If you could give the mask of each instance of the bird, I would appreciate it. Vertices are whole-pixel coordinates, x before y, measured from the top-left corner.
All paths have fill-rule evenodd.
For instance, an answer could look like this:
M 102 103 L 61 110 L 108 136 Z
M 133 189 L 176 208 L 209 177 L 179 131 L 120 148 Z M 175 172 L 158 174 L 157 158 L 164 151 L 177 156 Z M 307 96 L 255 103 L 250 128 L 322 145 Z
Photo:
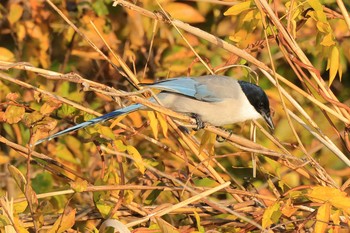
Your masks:
M 198 130 L 204 127 L 204 122 L 217 126 L 221 126 L 236 123 L 263 118 L 271 130 L 274 131 L 274 125 L 271 117 L 269 100 L 266 94 L 262 88 L 252 83 L 236 79 L 232 77 L 217 75 L 206 75 L 198 77 L 181 77 L 171 78 L 150 84 L 142 84 L 143 87 L 157 89 L 161 91 L 157 96 L 163 106 L 180 113 L 189 114 L 196 119 Z M 147 109 L 144 105 L 137 103 L 113 111 L 101 116 L 76 125 L 58 132 L 48 137 L 39 140 L 34 144 L 37 145 L 41 143 L 92 125 L 99 123 L 142 109 Z M 150 98 L 151 102 L 156 102 L 154 98 Z

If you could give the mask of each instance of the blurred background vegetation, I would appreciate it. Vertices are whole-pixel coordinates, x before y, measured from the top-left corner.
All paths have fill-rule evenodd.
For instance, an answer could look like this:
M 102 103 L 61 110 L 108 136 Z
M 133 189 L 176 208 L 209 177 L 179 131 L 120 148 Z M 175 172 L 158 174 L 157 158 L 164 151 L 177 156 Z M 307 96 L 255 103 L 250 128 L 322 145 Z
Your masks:
M 0 3 L 0 111 L 1 217 L 0 226 L 22 232 L 42 229 L 54 232 L 96 231 L 105 220 L 112 217 L 140 232 L 259 232 L 263 229 L 282 231 L 349 232 L 350 200 L 348 196 L 350 171 L 349 164 L 350 81 L 349 77 L 350 51 L 350 34 L 349 3 L 341 0 L 269 1 L 269 12 L 264 0 L 250 1 L 198 1 L 147 0 L 128 3 L 141 8 L 126 7 L 124 1 L 116 7 L 111 0 L 33 1 L 7 0 Z M 171 77 L 204 75 L 210 72 L 198 59 L 193 49 L 215 73 L 249 81 L 258 82 L 269 97 L 276 127 L 272 141 L 265 130 L 257 129 L 255 142 L 265 149 L 252 154 L 252 148 L 228 141 L 221 143 L 215 142 L 215 134 L 204 130 L 181 136 L 162 114 L 142 111 L 130 114 L 109 124 L 98 125 L 42 144 L 28 151 L 29 143 L 75 124 L 132 103 L 128 97 L 113 97 L 100 91 L 122 90 L 131 94 L 135 90 L 120 71 L 125 63 L 139 82 L 151 82 Z M 149 220 L 151 214 L 218 186 L 223 185 L 225 180 L 232 182 L 228 187 Z M 232 52 L 221 44 L 216 45 L 194 32 L 196 27 L 229 43 L 262 63 L 255 62 Z M 254 139 L 255 126 L 248 122 L 225 127 L 244 138 Z M 179 28 L 166 21 L 166 13 L 172 18 L 190 24 L 192 28 Z M 280 78 L 276 88 L 264 71 L 273 76 L 274 72 L 289 81 L 293 86 Z M 288 109 L 308 124 L 309 130 L 287 115 Z M 301 110 L 284 96 L 281 102 L 281 87 L 301 106 Z M 66 22 L 59 12 L 66 16 L 79 32 Z M 141 9 L 157 16 L 158 20 L 148 16 Z M 9 206 L 10 198 L 14 198 L 14 207 Z M 288 157 L 271 156 L 271 152 Z M 117 67 L 112 66 L 106 58 L 110 59 Z M 94 49 L 86 38 L 96 45 Z M 313 97 L 307 99 L 301 92 Z M 303 109 L 313 122 L 302 113 Z M 116 59 L 111 50 L 121 58 Z M 107 56 L 100 56 L 99 49 Z M 186 186 L 198 191 L 189 191 Z M 202 153 L 205 159 L 198 157 Z M 332 114 L 327 107 L 337 114 Z

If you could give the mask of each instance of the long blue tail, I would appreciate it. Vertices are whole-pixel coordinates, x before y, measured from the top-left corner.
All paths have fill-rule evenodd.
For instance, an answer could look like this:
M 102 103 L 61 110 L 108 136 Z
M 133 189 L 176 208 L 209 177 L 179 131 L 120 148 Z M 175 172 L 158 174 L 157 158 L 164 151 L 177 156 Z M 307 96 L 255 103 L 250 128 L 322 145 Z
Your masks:
M 130 113 L 139 109 L 143 107 L 143 105 L 139 104 L 134 104 L 124 108 L 116 110 L 99 117 L 90 120 L 71 127 L 56 133 L 46 138 L 39 140 L 34 144 L 37 145 L 45 141 L 47 141 L 60 136 L 73 132 L 82 128 L 106 121 L 122 115 Z

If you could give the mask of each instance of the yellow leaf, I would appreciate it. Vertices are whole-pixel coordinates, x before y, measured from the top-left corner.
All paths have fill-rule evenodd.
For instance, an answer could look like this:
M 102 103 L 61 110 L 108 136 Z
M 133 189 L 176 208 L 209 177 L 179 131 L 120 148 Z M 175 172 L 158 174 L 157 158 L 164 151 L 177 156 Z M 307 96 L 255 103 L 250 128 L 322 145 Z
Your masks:
M 8 61 L 12 62 L 15 61 L 15 57 L 13 53 L 9 50 L 7 48 L 1 47 L 0 48 L 0 60 L 4 61 Z
M 330 31 L 330 27 L 328 23 L 320 22 L 322 21 L 317 21 L 316 25 L 318 30 L 321 32 L 326 33 L 330 33 L 331 29 Z
M 50 115 L 55 109 L 59 108 L 62 104 L 62 103 L 53 99 L 50 99 L 50 100 L 46 102 L 42 105 L 40 109 L 40 113 L 44 115 Z
M 25 108 L 23 107 L 11 105 L 9 106 L 8 106 L 5 112 L 5 118 L 6 116 L 7 123 L 11 124 L 18 123 L 23 117 L 25 112 Z
M 147 111 L 150 122 L 150 126 L 153 134 L 156 140 L 157 138 L 158 140 L 158 121 L 154 112 L 152 111 Z
M 290 217 L 299 209 L 293 206 L 290 197 L 284 205 L 282 209 L 283 216 L 284 215 L 288 217 Z
M 0 156 L 0 165 L 7 164 L 8 163 L 10 159 L 8 155 L 5 155 L 1 153 Z
M 173 18 L 189 23 L 200 23 L 205 21 L 205 19 L 196 9 L 189 5 L 182 3 L 176 2 L 172 2 L 164 6 L 164 8 Z
M 26 183 L 27 183 L 25 178 L 23 174 L 14 166 L 12 165 L 8 165 L 8 169 L 12 177 L 13 178 L 14 178 L 17 184 L 23 193 L 25 192 L 25 187 Z
M 322 45 L 328 47 L 335 45 L 335 41 L 334 41 L 332 33 L 329 33 L 325 35 L 320 43 Z
M 276 223 L 279 219 L 282 213 L 281 213 L 280 209 L 280 205 L 279 203 L 275 203 L 267 208 L 266 209 L 263 215 L 262 223 L 262 227 L 265 229 L 269 227 L 274 223 Z
M 339 68 L 339 62 L 340 58 L 339 55 L 339 51 L 337 47 L 335 45 L 332 49 L 330 58 L 329 62 L 330 61 L 329 67 L 330 67 L 329 81 L 329 85 L 331 85 L 334 80 L 336 75 Z
M 127 150 L 127 146 L 125 146 L 123 142 L 121 141 L 123 140 L 117 140 L 113 141 L 113 142 L 117 149 L 121 152 L 125 152 Z
M 341 64 L 343 63 L 339 63 L 338 73 L 340 81 L 342 80 L 342 73 L 343 75 L 342 65 Z
M 132 145 L 127 145 L 127 147 L 126 149 L 129 155 L 133 157 L 134 161 L 134 162 L 136 166 L 143 175 L 145 171 L 145 168 L 142 158 L 140 154 L 135 147 L 131 146 Z
M 173 226 L 164 220 L 159 217 L 156 217 L 156 221 L 159 227 L 160 231 L 160 232 L 173 233 L 178 233 L 181 231 L 179 231 Z
M 13 209 L 14 207 L 14 212 L 17 213 L 23 213 L 26 209 L 28 205 L 27 201 L 23 201 L 15 203 L 14 202 Z
M 250 1 L 245 1 L 247 2 L 242 2 L 235 5 L 231 7 L 225 12 L 224 13 L 225 16 L 233 15 L 237 15 L 249 9 L 250 9 L 251 5 L 252 2 Z
M 8 169 L 11 175 L 15 180 L 17 184 L 20 188 L 23 194 L 25 194 L 26 198 L 32 205 L 33 210 L 35 211 L 38 205 L 38 201 L 37 196 L 32 187 L 27 185 L 27 182 L 24 176 L 15 166 L 10 165 L 9 164 Z
M 212 133 L 208 131 L 204 131 L 200 144 L 199 153 L 201 153 L 204 148 L 208 148 L 207 149 L 209 152 L 209 154 L 213 154 L 214 150 L 214 144 L 216 140 L 216 134 Z
M 23 41 L 26 36 L 26 30 L 24 25 L 22 24 L 18 24 L 14 25 L 16 26 L 16 34 L 18 42 L 23 42 Z
M 69 229 L 74 225 L 75 221 L 75 219 L 76 209 L 68 209 L 70 210 L 65 210 L 65 211 L 55 222 L 53 226 L 48 232 L 49 233 L 57 233 L 64 232 Z
M 331 218 L 333 222 L 335 225 L 339 225 L 340 223 L 340 211 L 338 210 L 334 212 L 335 213 L 331 215 Z
M 316 219 L 317 221 L 315 225 L 315 229 L 314 232 L 321 233 L 326 231 L 330 217 L 331 206 L 330 203 L 326 202 L 326 203 L 320 206 L 317 212 Z
M 335 207 L 343 211 L 348 214 L 350 214 L 350 197 L 334 196 L 334 197 L 330 199 L 330 203 Z
M 255 19 L 256 15 L 256 12 L 253 10 L 249 10 L 243 17 L 243 22 L 248 22 L 254 19 Z
M 69 183 L 71 188 L 76 192 L 82 192 L 86 191 L 88 186 L 88 182 L 85 180 L 83 180 L 79 178 L 75 181 L 73 181 Z
M 166 137 L 169 137 L 167 135 L 168 129 L 168 125 L 165 119 L 161 113 L 157 112 L 156 111 L 157 118 L 160 124 L 164 137 L 168 138 Z
M 339 190 L 335 188 L 320 186 L 316 186 L 312 188 L 311 189 L 308 194 L 309 199 L 315 202 L 320 203 L 324 203 L 330 201 L 333 197 L 337 196 L 341 196 L 342 197 L 346 196 L 346 193 L 342 192 Z
M 15 216 L 14 219 L 14 224 L 16 225 L 18 232 L 19 233 L 29 233 L 29 231 L 23 226 L 25 226 L 23 222 L 22 223 L 18 216 Z
M 12 25 L 20 19 L 23 13 L 23 7 L 21 5 L 14 3 L 15 4 L 11 4 L 8 16 L 8 20 L 11 25 Z
M 317 18 L 321 21 L 324 22 L 328 22 L 327 19 L 327 18 L 323 10 L 323 6 L 320 2 L 319 0 L 309 0 L 307 1 L 311 7 L 315 10 Z

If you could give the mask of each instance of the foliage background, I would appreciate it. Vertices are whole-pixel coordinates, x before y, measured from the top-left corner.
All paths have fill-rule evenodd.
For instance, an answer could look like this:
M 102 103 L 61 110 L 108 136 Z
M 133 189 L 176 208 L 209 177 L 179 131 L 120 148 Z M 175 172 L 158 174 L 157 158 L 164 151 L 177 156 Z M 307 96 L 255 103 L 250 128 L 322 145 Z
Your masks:
M 264 1 L 158 1 L 173 18 L 188 23 L 232 44 L 262 63 L 255 63 L 248 59 L 207 41 L 205 35 L 197 35 L 193 28 L 180 29 L 181 35 L 172 24 L 162 22 L 143 14 L 140 9 L 112 5 L 112 1 L 105 0 L 87 1 L 9 1 L 0 4 L 0 98 L 1 142 L 0 146 L 2 226 L 24 232 L 34 228 L 61 232 L 65 230 L 96 231 L 106 219 L 113 217 L 137 231 L 205 232 L 210 230 L 222 232 L 244 232 L 268 229 L 278 232 L 292 230 L 347 232 L 349 228 L 350 201 L 348 195 L 350 170 L 345 158 L 339 159 L 334 151 L 349 157 L 348 127 L 350 122 L 349 97 L 350 26 L 341 1 L 295 0 L 269 2 L 273 15 L 263 5 Z M 127 71 L 123 64 L 130 68 L 129 77 L 134 76 L 141 82 L 150 82 L 166 78 L 189 75 L 196 76 L 210 73 L 198 60 L 192 49 L 198 53 L 216 73 L 254 81 L 255 75 L 245 67 L 235 66 L 223 71 L 218 68 L 228 65 L 248 65 L 259 77 L 259 84 L 268 94 L 276 128 L 272 140 L 261 126 L 256 132 L 256 144 L 247 144 L 241 137 L 232 142 L 216 143 L 213 130 L 194 132 L 189 135 L 180 134 L 163 114 L 142 111 L 131 114 L 110 124 L 97 125 L 37 146 L 32 153 L 26 148 L 28 144 L 71 125 L 91 118 L 98 113 L 105 113 L 134 102 L 129 96 L 111 98 L 115 90 L 136 91 L 123 75 L 107 62 L 108 57 L 121 70 Z M 189 198 L 224 184 L 223 180 L 232 182 L 229 186 L 210 195 L 205 193 L 195 201 L 171 211 L 169 205 L 182 203 Z M 248 122 L 226 127 L 245 138 L 251 138 L 255 127 Z M 157 15 L 161 20 L 165 17 L 156 1 L 144 0 L 135 4 Z M 300 117 L 324 140 L 320 140 L 294 120 L 287 117 L 286 108 Z M 281 99 L 280 88 L 284 89 L 313 120 L 314 125 L 286 98 Z M 267 67 L 296 86 L 280 79 L 276 88 L 263 72 Z M 59 15 L 52 5 L 56 6 L 96 47 L 95 49 Z M 121 58 L 116 59 L 106 45 Z M 287 37 L 294 39 L 296 44 L 290 44 Z M 308 64 L 298 51 L 312 62 Z M 14 207 L 10 205 L 9 198 L 14 198 Z M 315 97 L 310 100 L 300 92 Z M 107 57 L 103 57 L 96 50 L 101 50 Z M 151 215 L 156 213 L 160 215 L 149 220 Z M 102 35 L 96 33 L 91 21 Z M 331 108 L 336 114 L 331 113 L 325 107 Z M 273 19 L 278 18 L 280 27 Z M 283 35 L 282 26 L 288 34 Z M 334 147 L 328 148 L 332 141 Z M 78 104 L 73 106 L 70 100 Z

